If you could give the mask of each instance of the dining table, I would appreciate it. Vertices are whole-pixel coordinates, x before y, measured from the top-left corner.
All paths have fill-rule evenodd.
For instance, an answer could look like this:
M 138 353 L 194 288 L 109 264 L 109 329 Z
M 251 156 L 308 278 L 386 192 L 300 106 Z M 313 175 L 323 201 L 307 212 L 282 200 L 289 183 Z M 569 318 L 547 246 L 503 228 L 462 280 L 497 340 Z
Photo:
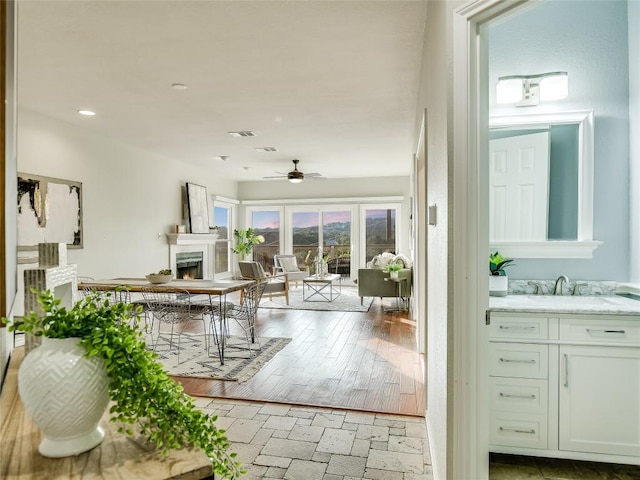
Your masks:
M 78 282 L 78 290 L 101 291 L 113 291 L 123 288 L 130 292 L 140 293 L 146 288 L 153 287 L 155 291 L 173 292 L 179 290 L 194 296 L 207 294 L 210 307 L 211 321 L 213 322 L 214 311 L 218 315 L 221 325 L 226 325 L 227 304 L 227 294 L 241 291 L 255 283 L 255 280 L 219 280 L 197 279 L 173 279 L 166 283 L 156 284 L 150 282 L 145 278 L 109 278 Z M 224 329 L 222 335 L 216 336 L 215 340 L 221 364 L 224 364 L 225 340 Z M 217 297 L 218 308 L 214 308 L 214 301 L 211 297 Z

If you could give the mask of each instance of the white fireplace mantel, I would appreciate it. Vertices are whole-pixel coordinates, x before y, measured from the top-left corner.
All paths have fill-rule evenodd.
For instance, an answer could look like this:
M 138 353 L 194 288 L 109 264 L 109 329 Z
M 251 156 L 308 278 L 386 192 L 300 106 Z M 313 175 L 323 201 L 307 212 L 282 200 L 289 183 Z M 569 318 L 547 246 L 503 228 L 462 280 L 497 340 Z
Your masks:
M 167 239 L 169 246 L 169 264 L 173 272 L 177 272 L 177 265 L 176 261 L 178 253 L 195 252 L 202 252 L 203 258 L 203 278 L 210 280 L 214 279 L 215 265 L 215 243 L 218 238 L 218 234 L 201 234 L 169 233 Z

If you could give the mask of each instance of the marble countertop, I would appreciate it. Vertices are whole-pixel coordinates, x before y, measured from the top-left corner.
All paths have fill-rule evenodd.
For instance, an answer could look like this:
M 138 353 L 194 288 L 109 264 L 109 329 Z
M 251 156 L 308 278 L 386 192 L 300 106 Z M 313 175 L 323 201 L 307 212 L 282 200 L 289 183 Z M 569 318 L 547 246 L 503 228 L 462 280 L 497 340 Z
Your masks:
M 504 297 L 490 297 L 489 306 L 491 311 L 551 313 L 596 314 L 621 315 L 640 315 L 640 301 L 631 298 L 615 295 L 577 296 L 529 295 L 509 295 Z

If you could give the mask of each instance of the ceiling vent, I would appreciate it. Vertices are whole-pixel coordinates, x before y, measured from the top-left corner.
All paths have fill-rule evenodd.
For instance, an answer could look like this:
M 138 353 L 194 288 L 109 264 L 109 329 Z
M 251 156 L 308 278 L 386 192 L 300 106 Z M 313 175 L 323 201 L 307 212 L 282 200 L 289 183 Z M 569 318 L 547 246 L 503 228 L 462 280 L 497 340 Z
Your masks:
M 233 137 L 253 137 L 257 135 L 253 131 L 249 131 L 230 131 L 227 133 Z
M 256 147 L 255 149 L 256 151 L 265 152 L 276 152 L 278 151 L 276 147 L 269 146 L 267 147 Z

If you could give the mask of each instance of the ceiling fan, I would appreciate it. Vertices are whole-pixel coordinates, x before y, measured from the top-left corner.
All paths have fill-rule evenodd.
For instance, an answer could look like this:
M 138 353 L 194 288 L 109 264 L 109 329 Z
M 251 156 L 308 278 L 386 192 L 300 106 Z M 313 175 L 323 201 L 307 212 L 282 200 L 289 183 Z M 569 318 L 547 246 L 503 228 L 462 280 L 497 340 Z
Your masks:
M 300 161 L 296 159 L 291 160 L 294 164 L 294 169 L 288 173 L 276 172 L 280 175 L 274 176 L 267 176 L 262 178 L 268 179 L 275 178 L 286 178 L 292 183 L 300 183 L 304 178 L 319 179 L 326 179 L 319 173 L 304 173 L 298 170 L 297 166 Z

